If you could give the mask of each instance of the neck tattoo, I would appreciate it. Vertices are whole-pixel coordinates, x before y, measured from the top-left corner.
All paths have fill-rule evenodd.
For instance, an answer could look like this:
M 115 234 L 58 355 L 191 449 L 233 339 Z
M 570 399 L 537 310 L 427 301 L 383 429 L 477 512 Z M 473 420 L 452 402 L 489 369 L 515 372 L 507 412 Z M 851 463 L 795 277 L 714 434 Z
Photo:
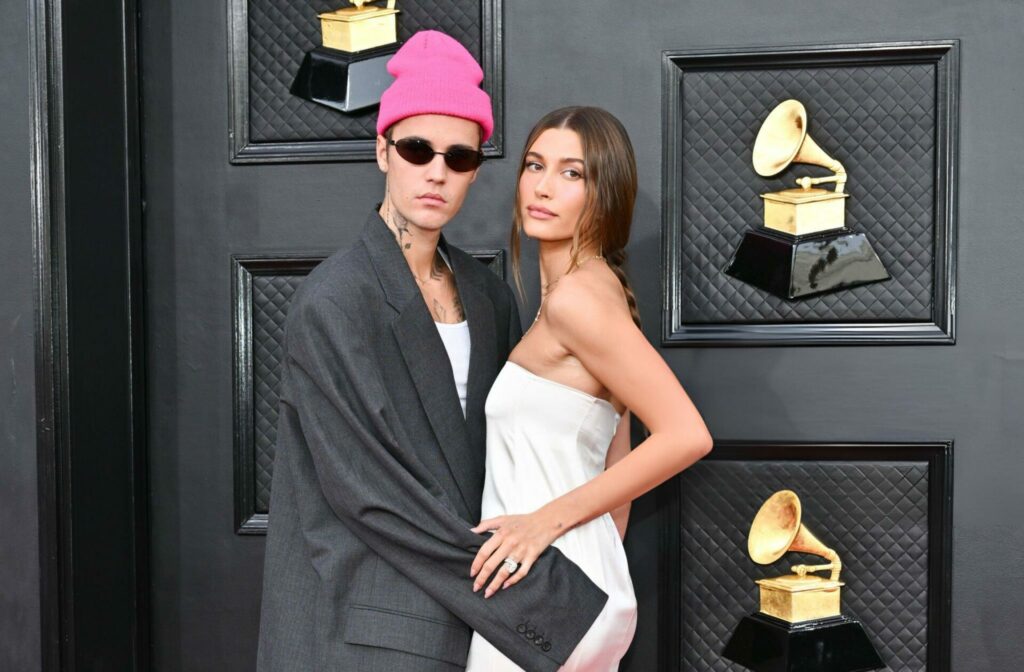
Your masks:
M 412 234 L 410 230 L 408 220 L 395 209 L 393 209 L 389 192 L 386 192 L 385 199 L 385 211 L 384 218 L 386 223 L 393 229 L 397 242 L 403 250 L 407 250 L 411 248 L 411 240 Z

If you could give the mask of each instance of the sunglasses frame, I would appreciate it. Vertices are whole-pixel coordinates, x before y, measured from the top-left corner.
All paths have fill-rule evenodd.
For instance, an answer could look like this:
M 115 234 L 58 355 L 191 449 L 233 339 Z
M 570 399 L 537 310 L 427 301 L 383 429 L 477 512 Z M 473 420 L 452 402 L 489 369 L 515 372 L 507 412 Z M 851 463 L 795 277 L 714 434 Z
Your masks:
M 412 137 L 405 137 L 397 140 L 391 139 L 387 140 L 388 145 L 395 146 L 397 153 L 406 161 L 414 165 L 428 165 L 435 155 L 441 155 L 448 169 L 461 173 L 470 172 L 480 167 L 485 159 L 484 153 L 480 150 L 473 150 L 467 147 L 464 149 L 460 147 L 456 150 L 449 149 L 443 152 L 435 150 L 429 142 L 420 138 Z M 402 148 L 399 143 L 406 143 L 406 145 L 417 142 L 431 152 L 430 158 L 422 162 L 414 161 L 402 153 Z M 465 151 L 467 155 L 476 157 L 476 164 L 468 168 L 460 169 L 451 163 L 459 159 L 451 154 L 455 151 L 460 152 Z

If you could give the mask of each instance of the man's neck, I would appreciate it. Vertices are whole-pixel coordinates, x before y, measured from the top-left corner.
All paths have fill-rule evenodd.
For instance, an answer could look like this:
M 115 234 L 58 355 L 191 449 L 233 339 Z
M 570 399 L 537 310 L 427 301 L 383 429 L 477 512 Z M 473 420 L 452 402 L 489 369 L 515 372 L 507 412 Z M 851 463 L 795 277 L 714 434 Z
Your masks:
M 418 278 L 429 278 L 440 238 L 440 230 L 435 231 L 422 229 L 406 218 L 385 200 L 380 207 L 379 214 L 393 234 L 414 276 Z

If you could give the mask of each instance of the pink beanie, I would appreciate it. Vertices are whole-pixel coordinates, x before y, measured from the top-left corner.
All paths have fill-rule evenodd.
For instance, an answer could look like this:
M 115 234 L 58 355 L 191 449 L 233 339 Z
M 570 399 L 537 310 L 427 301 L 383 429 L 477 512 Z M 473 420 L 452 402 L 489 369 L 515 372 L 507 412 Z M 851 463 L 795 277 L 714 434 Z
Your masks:
M 469 52 L 453 38 L 438 31 L 428 30 L 415 33 L 388 62 L 387 71 L 396 78 L 381 97 L 376 131 L 382 136 L 390 126 L 407 117 L 423 114 L 440 114 L 464 118 L 478 123 L 482 129 L 485 142 L 493 133 L 493 120 L 490 97 L 480 87 L 483 77 L 482 69 Z

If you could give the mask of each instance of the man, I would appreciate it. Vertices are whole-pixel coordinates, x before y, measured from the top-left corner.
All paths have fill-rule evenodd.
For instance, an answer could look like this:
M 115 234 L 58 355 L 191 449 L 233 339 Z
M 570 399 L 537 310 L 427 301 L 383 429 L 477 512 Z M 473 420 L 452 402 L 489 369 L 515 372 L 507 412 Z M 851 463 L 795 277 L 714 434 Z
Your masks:
M 470 565 L 484 538 L 470 531 L 479 519 L 485 455 L 484 398 L 522 330 L 511 290 L 469 255 L 446 243 L 440 232 L 460 208 L 480 162 L 479 146 L 493 131 L 489 97 L 479 88 L 483 72 L 466 50 L 445 34 L 429 31 L 415 34 L 388 63 L 395 81 L 382 98 L 378 122 L 377 161 L 387 180 L 384 199 L 353 248 L 334 254 L 311 273 L 294 297 L 288 314 L 279 429 L 266 556 L 258 666 L 261 671 L 448 671 L 463 669 L 473 629 L 526 670 L 555 670 L 566 660 L 602 608 L 607 596 L 556 549 L 548 549 L 520 584 L 487 598 L 471 590 Z M 468 339 L 442 340 L 442 329 L 461 325 L 468 331 Z

